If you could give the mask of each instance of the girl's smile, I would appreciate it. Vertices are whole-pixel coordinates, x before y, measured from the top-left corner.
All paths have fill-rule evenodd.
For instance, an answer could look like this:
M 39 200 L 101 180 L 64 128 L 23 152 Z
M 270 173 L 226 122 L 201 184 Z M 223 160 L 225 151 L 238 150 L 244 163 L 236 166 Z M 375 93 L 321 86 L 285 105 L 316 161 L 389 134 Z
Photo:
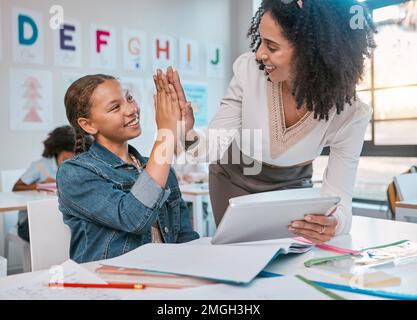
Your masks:
M 136 114 L 134 118 L 127 123 L 126 122 L 125 127 L 128 127 L 134 129 L 138 129 L 140 125 L 139 122 L 139 114 Z

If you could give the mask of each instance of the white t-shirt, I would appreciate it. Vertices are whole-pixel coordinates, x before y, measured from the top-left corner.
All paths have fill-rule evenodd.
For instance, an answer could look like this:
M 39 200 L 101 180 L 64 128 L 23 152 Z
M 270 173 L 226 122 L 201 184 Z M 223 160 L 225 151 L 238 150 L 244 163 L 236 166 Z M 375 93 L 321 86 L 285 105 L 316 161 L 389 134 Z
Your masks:
M 188 150 L 191 155 L 198 148 L 198 158 L 204 161 L 209 154 L 209 162 L 217 160 L 226 151 L 233 140 L 241 137 L 242 142 L 241 151 L 250 157 L 262 162 L 276 166 L 285 167 L 297 165 L 312 161 L 320 155 L 324 147 L 330 147 L 329 161 L 323 177 L 322 196 L 339 196 L 342 200 L 334 214 L 339 222 L 335 234 L 349 233 L 351 225 L 351 216 L 352 198 L 358 163 L 363 144 L 365 132 L 372 115 L 371 107 L 358 100 L 351 105 L 346 104 L 344 110 L 338 116 L 334 107 L 329 113 L 329 121 L 315 120 L 312 113 L 307 113 L 300 122 L 289 128 L 282 127 L 285 118 L 282 110 L 278 110 L 269 92 L 279 92 L 278 85 L 267 80 L 264 72 L 260 70 L 253 53 L 245 53 L 236 60 L 233 66 L 234 75 L 217 113 L 210 123 L 208 130 L 200 131 L 196 130 L 200 137 L 198 146 Z M 255 150 L 247 154 L 245 147 L 245 139 L 259 135 L 254 141 Z M 218 133 L 212 134 L 212 129 L 220 129 Z
M 44 182 L 49 178 L 56 179 L 57 167 L 56 157 L 50 158 L 42 158 L 36 161 L 32 162 L 28 169 L 24 172 L 20 179 L 26 184 L 29 185 L 35 183 L 40 183 Z

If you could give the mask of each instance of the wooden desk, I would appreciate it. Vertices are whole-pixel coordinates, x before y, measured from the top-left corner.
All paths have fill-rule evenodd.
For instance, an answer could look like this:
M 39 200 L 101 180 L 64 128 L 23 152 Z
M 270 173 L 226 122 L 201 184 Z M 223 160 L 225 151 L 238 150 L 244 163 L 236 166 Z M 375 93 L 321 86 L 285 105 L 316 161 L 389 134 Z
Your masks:
M 363 217 L 354 216 L 352 223 L 352 231 L 350 235 L 346 235 L 334 238 L 330 244 L 353 249 L 359 249 L 380 244 L 385 244 L 405 239 L 417 241 L 417 224 Z M 330 252 L 315 248 L 310 252 L 298 255 L 279 256 L 277 260 L 267 267 L 267 271 L 285 274 L 301 274 L 310 279 L 321 281 L 328 281 L 335 282 L 334 276 L 330 277 L 322 272 L 317 274 L 309 268 L 304 267 L 304 261 L 313 258 L 334 255 Z M 392 272 L 402 277 L 401 285 L 394 287 L 384 288 L 383 290 L 395 292 L 400 291 L 410 293 L 417 294 L 417 275 L 415 271 L 415 263 L 405 267 L 387 271 Z M 4 286 L 31 279 L 39 275 L 41 271 L 23 274 L 0 278 L 0 288 Z M 168 289 L 149 288 L 145 290 L 134 290 L 133 294 L 139 299 L 144 295 L 158 291 L 162 293 L 172 291 Z M 376 297 L 339 291 L 333 291 L 349 299 L 377 299 Z M 100 262 L 93 262 L 83 265 L 89 270 L 93 272 Z M 205 299 L 201 296 L 196 296 L 195 299 Z M 126 293 L 132 294 L 132 290 L 126 290 Z M 304 293 L 300 292 L 300 298 Z M 281 289 L 285 291 L 286 287 Z M 234 299 L 231 295 L 230 299 Z

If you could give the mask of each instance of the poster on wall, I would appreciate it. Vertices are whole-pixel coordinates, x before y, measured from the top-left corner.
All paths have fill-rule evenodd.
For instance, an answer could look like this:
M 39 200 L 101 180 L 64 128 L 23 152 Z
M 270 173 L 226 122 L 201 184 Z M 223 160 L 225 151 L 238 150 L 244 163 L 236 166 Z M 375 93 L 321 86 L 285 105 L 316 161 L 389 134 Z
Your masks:
M 155 113 L 155 109 L 154 96 L 156 93 L 155 83 L 154 83 L 153 79 L 146 79 L 144 82 L 144 99 L 143 103 L 142 108 L 146 112 L 148 121 L 145 126 L 147 128 L 152 132 L 156 132 L 157 126 L 156 127 Z
M 78 73 L 68 72 L 64 72 L 63 74 L 62 72 L 62 77 L 64 93 L 66 93 L 67 90 L 72 83 L 84 76 L 88 74 Z
M 54 35 L 54 51 L 55 65 L 59 66 L 72 67 L 81 67 L 82 61 L 82 49 L 81 45 L 82 43 L 81 28 L 81 24 L 77 21 L 70 21 L 66 19 L 64 24 L 58 29 L 53 31 Z
M 43 19 L 41 14 L 37 12 L 24 9 L 14 8 L 12 10 L 12 35 L 13 53 L 14 63 L 32 64 L 44 64 L 44 38 Z
M 165 36 L 154 35 L 152 39 L 151 46 L 152 57 L 153 65 L 153 71 L 159 68 L 165 71 L 168 66 L 172 66 L 176 69 L 177 50 L 176 41 L 173 37 Z
M 207 68 L 207 75 L 208 77 L 217 78 L 223 78 L 224 76 L 224 51 L 223 46 L 215 44 L 210 44 L 208 45 L 207 46 L 207 54 L 206 58 Z
M 198 42 L 189 39 L 185 39 L 181 38 L 179 48 L 179 67 L 182 74 L 198 76 L 200 72 L 200 50 Z
M 61 96 L 58 100 L 62 101 L 62 105 L 64 105 L 64 101 L 65 95 L 68 89 L 72 83 L 84 76 L 88 74 L 78 73 L 69 72 L 66 72 L 62 73 L 62 81 L 61 90 L 62 88 Z
M 44 71 L 25 69 L 10 69 L 10 130 L 50 130 L 53 126 L 52 90 L 52 72 Z
M 146 34 L 142 31 L 130 29 L 123 29 L 123 61 L 124 69 L 131 71 L 142 71 L 146 70 L 146 66 L 147 56 L 146 54 L 147 50 L 147 41 Z
M 155 86 L 153 80 L 148 77 L 142 81 L 144 89 L 140 106 L 141 111 L 140 122 L 142 128 L 142 132 L 140 136 L 132 141 L 132 145 L 137 148 L 142 155 L 150 156 L 155 142 L 156 137 L 157 129 L 155 118 L 155 113 L 153 97 L 156 91 Z
M 118 50 L 116 40 L 116 33 L 114 28 L 105 26 L 91 25 L 91 34 L 90 63 L 92 68 L 116 69 L 116 50 Z
M 183 83 L 184 91 L 187 99 L 191 104 L 193 109 L 195 120 L 195 128 L 206 128 L 208 125 L 208 84 L 204 83 L 193 83 L 189 82 L 187 83 Z

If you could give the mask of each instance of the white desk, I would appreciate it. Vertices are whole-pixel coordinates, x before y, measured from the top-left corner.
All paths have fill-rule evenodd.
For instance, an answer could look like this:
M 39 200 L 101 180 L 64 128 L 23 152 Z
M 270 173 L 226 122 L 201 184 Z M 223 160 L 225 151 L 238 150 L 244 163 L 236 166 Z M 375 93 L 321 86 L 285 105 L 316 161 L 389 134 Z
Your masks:
M 417 224 L 392 221 L 363 217 L 354 216 L 351 235 L 335 238 L 330 244 L 347 248 L 358 249 L 371 246 L 393 242 L 404 239 L 417 241 Z M 315 248 L 311 252 L 301 255 L 281 256 L 266 269 L 284 274 L 301 274 L 310 279 L 321 281 L 329 281 L 334 279 L 319 273 L 315 272 L 308 268 L 304 267 L 304 261 L 315 257 L 334 255 L 330 252 Z M 401 287 L 383 288 L 388 291 L 402 290 L 417 294 L 417 275 L 414 268 L 410 270 L 404 270 Z M 0 287 L 29 279 L 39 274 L 39 272 L 35 272 L 6 277 L 0 279 Z M 342 296 L 351 299 L 377 299 L 375 297 L 350 293 L 339 291 L 334 291 Z M 138 298 L 149 293 L 153 293 L 157 291 L 162 292 L 167 289 L 149 288 L 145 290 L 137 290 L 133 293 L 138 295 Z M 93 272 L 100 262 L 93 262 L 83 265 Z M 200 299 L 205 297 L 195 297 Z M 302 291 L 299 295 L 302 296 Z
M 19 192 L 0 192 L 0 212 L 4 212 L 20 210 L 27 210 L 27 203 L 31 201 L 40 200 L 56 197 L 56 194 L 50 193 L 43 191 L 21 191 Z
M 180 188 L 184 201 L 192 203 L 193 207 L 193 229 L 198 232 L 202 236 L 207 236 L 207 220 L 204 219 L 203 205 L 203 201 L 204 197 L 209 195 L 209 191 L 207 182 L 202 184 L 181 184 Z
M 42 191 L 22 191 L 18 192 L 0 192 L 0 216 L 0 235 L 0 256 L 4 254 L 4 237 L 5 233 L 4 222 L 4 217 L 2 213 L 12 212 L 10 211 L 27 210 L 27 203 L 31 201 L 47 199 L 52 198 L 57 196 L 55 194 Z
M 417 241 L 417 224 L 387 220 L 356 216 L 353 216 L 351 234 L 334 238 L 328 244 L 344 248 L 348 248 L 358 250 L 369 247 L 391 243 L 401 240 L 406 240 Z M 307 268 L 303 265 L 306 260 L 335 255 L 334 253 L 315 248 L 314 250 L 303 255 L 295 255 L 282 257 L 268 266 L 266 270 L 272 272 L 291 275 L 296 274 L 300 274 L 311 280 L 330 282 L 329 275 L 312 268 Z M 398 292 L 399 290 L 417 295 L 417 282 L 416 263 L 414 263 L 399 269 L 398 273 L 393 268 L 381 268 L 389 273 L 394 273 L 402 278 L 402 282 L 400 286 L 396 287 L 380 288 L 380 290 Z M 374 297 L 358 295 L 340 291 L 334 291 L 347 298 L 376 299 Z M 343 280 L 331 277 L 333 283 L 343 284 Z

